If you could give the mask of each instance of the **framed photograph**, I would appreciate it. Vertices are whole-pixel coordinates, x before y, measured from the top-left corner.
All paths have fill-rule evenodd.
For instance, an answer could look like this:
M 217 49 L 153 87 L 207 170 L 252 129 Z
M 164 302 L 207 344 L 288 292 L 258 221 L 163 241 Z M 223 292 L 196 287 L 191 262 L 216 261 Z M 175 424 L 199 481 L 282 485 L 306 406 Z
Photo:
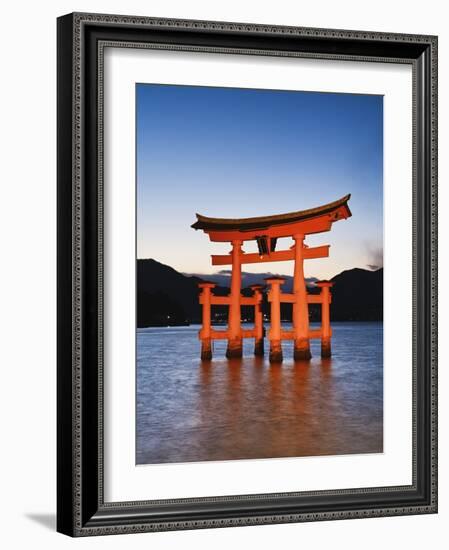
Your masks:
M 437 37 L 429 36 L 77 13 L 58 18 L 58 532 L 79 536 L 429 513 L 437 512 Z

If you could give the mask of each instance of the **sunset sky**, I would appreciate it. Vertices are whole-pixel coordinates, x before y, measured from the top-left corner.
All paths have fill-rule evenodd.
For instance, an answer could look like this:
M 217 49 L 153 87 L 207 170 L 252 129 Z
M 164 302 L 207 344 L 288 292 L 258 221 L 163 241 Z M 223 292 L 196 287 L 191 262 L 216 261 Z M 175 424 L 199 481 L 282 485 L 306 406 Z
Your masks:
M 305 264 L 306 277 L 330 278 L 346 269 L 382 265 L 383 222 L 383 96 L 281 91 L 138 84 L 136 89 L 137 111 L 137 258 L 153 258 L 182 272 L 207 274 L 221 270 L 211 266 L 210 255 L 228 253 L 229 244 L 211 243 L 203 232 L 191 229 L 196 212 L 213 217 L 250 217 L 300 210 L 331 202 L 349 193 L 352 218 L 334 224 L 330 232 L 309 237 L 305 242 L 310 245 L 331 244 L 330 255 L 327 259 L 308 260 Z M 244 271 L 291 274 L 293 267 L 291 262 L 244 265 Z M 277 249 L 288 248 L 292 243 L 291 238 L 278 241 Z M 245 243 L 244 250 L 256 251 L 256 243 Z

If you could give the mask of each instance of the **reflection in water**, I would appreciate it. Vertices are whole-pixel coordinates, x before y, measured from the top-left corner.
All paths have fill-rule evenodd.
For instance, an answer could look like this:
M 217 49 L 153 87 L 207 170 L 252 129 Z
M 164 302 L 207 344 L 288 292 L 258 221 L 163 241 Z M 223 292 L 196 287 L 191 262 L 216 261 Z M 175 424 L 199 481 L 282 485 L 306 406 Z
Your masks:
M 284 342 L 284 362 L 280 365 L 269 365 L 268 358 L 252 357 L 252 340 L 245 342 L 243 359 L 224 359 L 225 341 L 215 342 L 214 360 L 202 363 L 199 359 L 198 327 L 149 328 L 138 330 L 137 395 L 137 463 L 151 463 L 264 458 L 382 452 L 383 410 L 382 323 L 334 323 L 333 328 L 333 358 L 320 359 L 319 340 L 312 341 L 312 361 L 293 362 L 292 342 Z

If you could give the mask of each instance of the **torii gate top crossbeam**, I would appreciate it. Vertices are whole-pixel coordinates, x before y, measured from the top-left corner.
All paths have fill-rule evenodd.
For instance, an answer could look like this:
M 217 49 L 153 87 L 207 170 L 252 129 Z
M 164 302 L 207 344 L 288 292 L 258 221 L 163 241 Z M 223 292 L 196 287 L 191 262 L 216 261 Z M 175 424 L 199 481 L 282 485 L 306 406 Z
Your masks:
M 197 214 L 197 220 L 191 227 L 195 229 L 200 229 L 207 233 L 211 241 L 228 242 L 235 240 L 247 241 L 251 240 L 272 239 L 271 251 L 274 251 L 276 239 L 280 237 L 286 237 L 298 234 L 304 235 L 329 231 L 333 222 L 350 217 L 351 213 L 347 203 L 350 198 L 349 194 L 336 201 L 310 209 L 282 214 L 250 218 L 233 219 L 223 218 L 211 218 Z

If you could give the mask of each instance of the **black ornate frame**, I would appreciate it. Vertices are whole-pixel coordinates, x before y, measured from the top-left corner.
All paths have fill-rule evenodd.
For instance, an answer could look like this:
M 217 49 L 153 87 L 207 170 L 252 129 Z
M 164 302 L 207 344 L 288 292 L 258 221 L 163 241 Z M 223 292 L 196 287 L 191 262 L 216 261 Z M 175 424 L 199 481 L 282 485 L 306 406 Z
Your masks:
M 69 14 L 58 19 L 58 479 L 57 528 L 62 533 L 78 536 L 306 521 L 437 512 L 437 141 L 437 37 L 431 36 L 256 25 L 251 24 L 178 20 L 92 14 Z M 103 205 L 102 132 L 103 49 L 106 45 L 276 56 L 293 56 L 412 64 L 413 71 L 413 231 L 413 458 L 413 484 L 406 486 L 307 492 L 133 502 L 105 503 L 103 497 L 103 431 L 102 293 L 103 281 L 102 254 L 102 209 Z

